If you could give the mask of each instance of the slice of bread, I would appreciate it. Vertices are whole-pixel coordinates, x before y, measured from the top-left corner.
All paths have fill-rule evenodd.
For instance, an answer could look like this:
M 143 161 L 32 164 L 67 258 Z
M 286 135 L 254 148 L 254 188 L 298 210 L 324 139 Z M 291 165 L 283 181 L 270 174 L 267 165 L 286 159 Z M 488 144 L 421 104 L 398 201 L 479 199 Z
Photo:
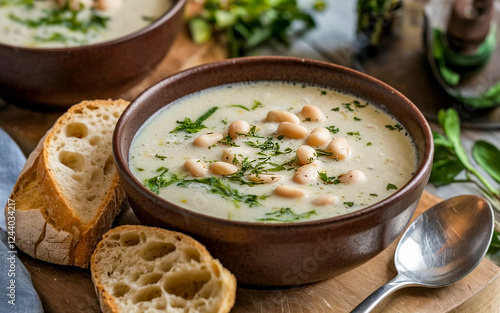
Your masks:
M 57 121 L 41 140 L 36 149 L 30 154 L 11 195 L 11 199 L 15 201 L 15 220 L 16 244 L 19 249 L 36 258 L 58 264 L 88 267 L 91 254 L 104 233 L 111 228 L 112 221 L 120 211 L 125 195 L 118 183 L 118 177 L 113 161 L 111 140 L 116 122 L 128 103 L 122 100 L 96 100 L 83 102 L 72 107 L 62 116 Z
M 184 234 L 154 227 L 125 225 L 115 228 L 106 233 L 91 258 L 91 275 L 103 312 L 121 312 L 134 313 L 138 312 L 207 313 L 221 313 L 230 311 L 235 301 L 236 283 L 234 276 L 209 254 L 205 247 L 192 238 Z

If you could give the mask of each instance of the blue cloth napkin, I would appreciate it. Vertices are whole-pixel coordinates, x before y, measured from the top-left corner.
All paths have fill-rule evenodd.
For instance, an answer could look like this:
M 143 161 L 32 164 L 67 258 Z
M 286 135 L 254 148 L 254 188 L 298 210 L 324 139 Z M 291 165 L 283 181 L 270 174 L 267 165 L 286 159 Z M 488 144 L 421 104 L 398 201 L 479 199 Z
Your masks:
M 7 203 L 11 192 L 22 168 L 26 160 L 22 152 L 17 145 L 1 127 L 0 130 L 0 147 L 1 151 L 0 160 L 0 203 L 1 207 L 0 220 L 0 312 L 12 312 L 33 313 L 44 312 L 39 298 L 33 286 L 29 272 L 22 263 L 18 257 L 17 252 L 13 243 L 13 239 L 15 228 L 10 228 L 9 232 L 5 233 L 6 228 L 5 218 L 3 209 Z M 10 226 L 16 226 L 12 222 Z

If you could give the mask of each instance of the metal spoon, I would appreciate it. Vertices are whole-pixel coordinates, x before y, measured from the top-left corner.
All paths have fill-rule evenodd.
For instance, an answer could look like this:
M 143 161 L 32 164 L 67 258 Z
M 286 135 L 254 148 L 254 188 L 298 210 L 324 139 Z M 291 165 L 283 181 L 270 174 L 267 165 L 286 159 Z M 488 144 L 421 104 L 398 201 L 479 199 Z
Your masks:
M 471 195 L 463 195 L 443 201 L 423 213 L 411 224 L 403 235 L 397 247 L 395 254 L 395 265 L 398 275 L 392 280 L 375 291 L 355 308 L 351 313 L 369 312 L 384 298 L 391 293 L 401 288 L 410 286 L 441 287 L 451 284 L 463 278 L 477 266 L 485 255 L 492 237 L 494 226 L 493 211 L 490 204 L 483 198 Z

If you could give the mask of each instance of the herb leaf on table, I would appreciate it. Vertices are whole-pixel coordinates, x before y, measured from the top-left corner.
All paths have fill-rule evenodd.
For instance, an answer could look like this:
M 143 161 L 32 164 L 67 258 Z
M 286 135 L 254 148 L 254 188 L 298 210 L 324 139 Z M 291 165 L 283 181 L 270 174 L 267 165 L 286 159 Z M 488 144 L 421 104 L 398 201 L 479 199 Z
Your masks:
M 473 183 L 478 187 L 481 193 L 491 204 L 496 211 L 500 212 L 500 190 L 498 186 L 495 187 L 480 171 L 472 162 L 462 144 L 460 134 L 460 119 L 456 109 L 449 109 L 447 110 L 441 110 L 438 115 L 438 121 L 445 134 L 433 132 L 435 152 L 430 178 L 430 182 L 438 186 L 454 183 Z M 472 151 L 472 155 L 476 163 L 497 182 L 500 184 L 500 150 L 492 144 L 483 140 L 479 140 L 475 142 Z M 500 221 L 495 222 L 496 228 L 488 253 L 494 262 L 500 265 Z M 456 177 L 465 170 L 465 179 L 460 179 Z

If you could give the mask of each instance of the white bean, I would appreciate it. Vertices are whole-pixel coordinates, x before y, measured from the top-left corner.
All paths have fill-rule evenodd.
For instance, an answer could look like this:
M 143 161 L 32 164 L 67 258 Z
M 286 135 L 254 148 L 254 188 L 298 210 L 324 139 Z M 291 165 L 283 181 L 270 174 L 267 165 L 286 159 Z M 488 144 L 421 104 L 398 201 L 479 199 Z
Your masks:
M 365 180 L 367 175 L 363 172 L 359 170 L 352 170 L 348 172 L 347 173 L 340 176 L 339 177 L 340 182 L 346 184 L 352 184 L 359 183 Z
M 306 128 L 300 125 L 288 122 L 281 122 L 278 128 L 278 134 L 283 135 L 288 138 L 296 139 L 300 139 L 305 138 L 308 134 L 308 132 Z
M 312 204 L 320 206 L 326 205 L 333 204 L 336 202 L 338 202 L 338 197 L 333 195 L 323 195 L 318 197 L 312 201 Z
M 226 175 L 230 175 L 236 173 L 239 169 L 238 167 L 232 164 L 224 162 L 214 162 L 209 165 L 210 171 L 215 174 L 224 176 Z
M 250 181 L 257 182 L 255 183 L 260 183 L 264 184 L 277 182 L 282 180 L 283 178 L 284 180 L 284 176 L 280 175 L 270 174 L 253 174 L 248 177 Z
M 206 174 L 208 170 L 206 166 L 201 160 L 195 159 L 189 159 L 184 163 L 184 167 L 192 176 L 199 177 L 204 177 Z
M 293 180 L 297 183 L 302 184 L 311 184 L 315 182 L 319 176 L 318 171 L 316 164 L 310 164 L 299 167 L 295 173 Z
M 332 152 L 332 156 L 330 156 L 334 158 L 337 160 L 342 160 L 348 157 L 350 152 L 350 148 L 349 144 L 347 140 L 343 138 L 334 138 L 329 144 L 326 149 L 327 150 L 325 151 Z
M 300 124 L 300 119 L 294 114 L 290 112 L 279 110 L 272 110 L 274 111 L 269 111 L 267 115 L 266 121 L 271 122 L 288 122 L 296 124 Z
M 297 157 L 299 165 L 305 165 L 314 162 L 317 157 L 317 154 L 315 149 L 309 146 L 303 145 L 298 148 L 296 152 Z
M 194 141 L 194 145 L 201 147 L 208 147 L 217 144 L 217 142 L 223 139 L 225 137 L 221 134 L 217 133 L 212 133 L 210 134 L 206 134 L 198 136 Z
M 317 106 L 311 105 L 306 105 L 302 108 L 301 112 L 302 116 L 306 119 L 315 122 L 323 121 L 325 119 L 325 115 L 323 113 Z
M 114 11 L 121 7 L 122 3 L 122 0 L 97 0 L 94 5 L 94 6 L 97 10 L 104 11 Z
M 307 195 L 307 192 L 301 188 L 283 185 L 281 185 L 276 187 L 275 192 L 277 195 L 288 198 L 301 198 Z
M 222 156 L 222 161 L 233 164 L 235 157 L 236 159 L 236 154 L 231 151 L 230 149 L 225 149 Z
M 309 145 L 314 146 L 320 146 L 326 144 L 330 139 L 331 138 L 330 131 L 324 127 L 316 127 L 307 138 L 306 140 Z
M 239 120 L 234 122 L 229 126 L 228 133 L 232 140 L 236 139 L 240 134 L 246 134 L 250 131 L 250 127 L 249 123 L 243 120 Z

